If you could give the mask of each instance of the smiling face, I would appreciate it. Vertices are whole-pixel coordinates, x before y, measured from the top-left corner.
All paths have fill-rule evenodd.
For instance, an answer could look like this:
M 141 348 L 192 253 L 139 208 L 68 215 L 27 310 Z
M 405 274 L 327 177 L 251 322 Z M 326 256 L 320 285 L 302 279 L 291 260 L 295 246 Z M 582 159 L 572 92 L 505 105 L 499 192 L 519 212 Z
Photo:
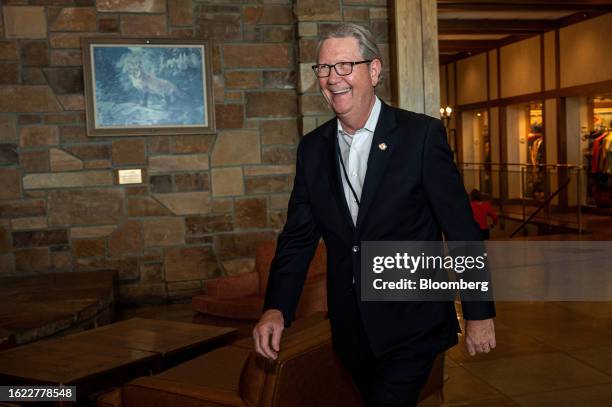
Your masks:
M 332 67 L 329 77 L 317 78 L 323 95 L 346 129 L 352 132 L 362 127 L 366 122 L 375 100 L 374 88 L 378 82 L 381 66 L 380 60 L 376 59 L 369 64 L 361 64 L 353 66 L 353 71 L 350 75 L 339 76 Z M 338 62 L 356 62 L 364 59 L 359 49 L 358 39 L 351 37 L 346 38 L 329 38 L 322 43 L 319 50 L 318 63 L 332 65 Z

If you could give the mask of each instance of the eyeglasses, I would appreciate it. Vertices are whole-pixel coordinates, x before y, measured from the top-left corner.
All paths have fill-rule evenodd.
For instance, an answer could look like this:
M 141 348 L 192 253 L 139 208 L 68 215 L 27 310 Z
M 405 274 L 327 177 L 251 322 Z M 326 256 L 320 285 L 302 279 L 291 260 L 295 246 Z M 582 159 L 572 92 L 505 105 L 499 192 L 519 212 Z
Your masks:
M 350 75 L 353 71 L 354 64 L 356 65 L 373 62 L 370 60 L 362 60 L 364 61 L 350 62 L 339 62 L 333 65 L 327 64 L 321 64 L 313 65 L 312 68 L 318 78 L 323 78 L 328 77 L 331 73 L 331 68 L 333 67 L 337 74 L 337 75 L 342 76 Z

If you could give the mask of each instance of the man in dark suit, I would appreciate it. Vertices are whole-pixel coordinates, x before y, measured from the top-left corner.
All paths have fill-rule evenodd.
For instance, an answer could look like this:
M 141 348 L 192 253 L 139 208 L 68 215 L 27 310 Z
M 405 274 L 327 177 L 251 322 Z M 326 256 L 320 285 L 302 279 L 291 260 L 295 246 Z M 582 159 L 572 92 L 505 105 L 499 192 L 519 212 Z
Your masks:
M 337 116 L 303 138 L 298 148 L 295 181 L 289 204 L 286 224 L 278 240 L 277 252 L 271 267 L 264 312 L 253 332 L 256 351 L 267 358 L 276 359 L 283 328 L 289 325 L 294 315 L 308 267 L 320 238 L 325 240 L 328 262 L 327 274 L 328 304 L 334 347 L 370 406 L 415 406 L 419 391 L 426 381 L 436 355 L 456 344 L 459 329 L 453 302 L 361 302 L 360 275 L 360 257 L 361 241 L 439 241 L 444 236 L 448 240 L 481 241 L 479 229 L 473 220 L 469 202 L 447 144 L 443 126 L 439 120 L 388 106 L 375 97 L 375 87 L 379 83 L 382 67 L 380 53 L 369 31 L 355 24 L 341 24 L 319 41 L 318 63 L 313 67 L 323 95 Z M 488 352 L 495 347 L 494 306 L 489 302 L 463 302 L 463 313 L 466 320 L 466 343 L 470 354 Z

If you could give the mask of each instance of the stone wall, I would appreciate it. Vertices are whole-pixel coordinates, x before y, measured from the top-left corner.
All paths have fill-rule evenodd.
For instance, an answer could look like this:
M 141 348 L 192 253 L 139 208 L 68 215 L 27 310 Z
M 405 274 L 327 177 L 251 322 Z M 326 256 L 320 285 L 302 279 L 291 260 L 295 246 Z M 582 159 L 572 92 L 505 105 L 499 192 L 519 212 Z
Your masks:
M 0 36 L 0 180 L 0 274 L 21 274 L 54 271 L 113 269 L 119 272 L 121 301 L 126 302 L 161 301 L 186 298 L 199 291 L 208 278 L 252 270 L 255 244 L 264 239 L 274 239 L 283 222 L 292 181 L 295 150 L 298 139 L 297 119 L 295 22 L 290 1 L 278 0 L 271 2 L 223 0 L 198 1 L 194 0 L 3 0 Z M 214 96 L 218 132 L 214 135 L 188 135 L 90 138 L 86 134 L 80 40 L 82 36 L 104 35 L 209 39 L 213 41 Z M 119 186 L 116 173 L 121 168 L 143 168 L 143 185 Z
M 387 0 L 295 0 L 294 11 L 298 23 L 299 65 L 299 85 L 298 89 L 300 105 L 300 129 L 302 134 L 309 132 L 333 116 L 331 111 L 319 91 L 317 83 L 312 71 L 311 67 L 316 61 L 317 38 L 336 22 L 351 22 L 367 26 L 373 33 L 381 50 L 383 59 L 383 81 L 377 88 L 377 94 L 384 100 L 390 103 L 391 95 L 391 84 L 389 46 L 389 25 Z
M 293 180 L 295 151 L 299 136 L 332 116 L 318 92 L 310 67 L 315 59 L 316 36 L 335 21 L 354 21 L 371 27 L 382 43 L 388 68 L 388 30 L 386 0 L 241 0 L 3 0 L 0 22 L 0 180 L 0 274 L 33 274 L 45 271 L 61 271 L 111 269 L 119 271 L 121 301 L 135 303 L 184 299 L 205 288 L 206 279 L 250 271 L 254 264 L 254 247 L 262 240 L 275 238 L 285 219 L 285 212 Z M 81 36 L 206 38 L 213 42 L 214 91 L 217 134 L 211 135 L 87 137 L 85 124 Z M 118 169 L 143 169 L 143 184 L 127 186 L 117 184 Z M 389 100 L 390 76 L 387 69 L 379 94 Z

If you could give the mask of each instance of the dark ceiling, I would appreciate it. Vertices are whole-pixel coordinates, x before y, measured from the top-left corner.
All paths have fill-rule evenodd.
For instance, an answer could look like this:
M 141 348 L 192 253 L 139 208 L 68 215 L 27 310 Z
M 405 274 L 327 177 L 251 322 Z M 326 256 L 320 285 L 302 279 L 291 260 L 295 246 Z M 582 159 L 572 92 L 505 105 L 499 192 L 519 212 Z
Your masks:
M 438 22 L 440 63 L 444 64 L 509 43 L 600 15 L 612 11 L 612 0 L 497 0 L 438 0 Z

